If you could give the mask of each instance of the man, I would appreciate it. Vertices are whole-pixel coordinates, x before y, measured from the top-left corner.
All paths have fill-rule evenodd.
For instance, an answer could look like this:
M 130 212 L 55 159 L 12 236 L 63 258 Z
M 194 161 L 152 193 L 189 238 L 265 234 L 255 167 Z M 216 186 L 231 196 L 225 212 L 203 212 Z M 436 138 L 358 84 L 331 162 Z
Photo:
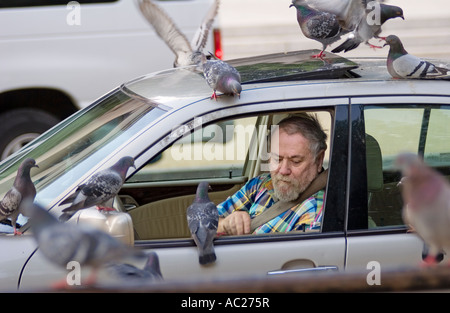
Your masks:
M 270 156 L 269 163 L 270 173 L 265 173 L 250 180 L 241 189 L 218 206 L 220 216 L 218 229 L 218 233 L 224 233 L 230 235 L 251 234 L 251 219 L 269 208 L 278 201 L 288 202 L 297 199 L 323 169 L 322 165 L 326 148 L 326 135 L 316 117 L 312 115 L 301 114 L 286 118 L 280 122 L 271 136 L 270 145 Z M 257 228 L 253 233 L 285 232 L 307 228 L 316 229 L 320 227 L 324 191 L 322 190 Z

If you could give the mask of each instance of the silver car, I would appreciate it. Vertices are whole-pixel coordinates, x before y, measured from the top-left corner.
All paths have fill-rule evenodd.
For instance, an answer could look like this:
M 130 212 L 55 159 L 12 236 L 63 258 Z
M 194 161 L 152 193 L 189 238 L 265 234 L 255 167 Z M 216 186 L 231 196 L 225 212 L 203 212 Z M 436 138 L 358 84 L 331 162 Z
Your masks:
M 130 168 L 126 182 L 114 203 L 117 212 L 102 214 L 94 208 L 80 211 L 67 222 L 93 224 L 129 244 L 158 254 L 164 280 L 215 279 L 247 276 L 288 275 L 300 272 L 337 270 L 370 270 L 375 263 L 383 270 L 404 266 L 417 266 L 422 259 L 424 245 L 417 235 L 409 232 L 401 217 L 402 201 L 398 186 L 400 175 L 393 167 L 393 159 L 399 152 L 410 151 L 423 154 L 426 162 L 446 175 L 450 175 L 450 89 L 446 80 L 392 80 L 386 69 L 385 59 L 362 59 L 350 60 L 330 54 L 325 61 L 310 59 L 311 50 L 229 61 L 242 73 L 243 89 L 240 97 L 223 96 L 217 101 L 210 99 L 212 92 L 201 74 L 190 68 L 177 68 L 150 74 L 122 85 L 57 125 L 0 164 L 0 196 L 11 187 L 19 163 L 26 157 L 34 157 L 39 167 L 31 172 L 37 191 L 36 201 L 58 217 L 62 212 L 61 202 L 92 175 L 116 162 L 121 156 L 132 155 L 136 161 L 136 169 Z M 217 260 L 212 266 L 201 266 L 198 261 L 197 249 L 187 227 L 185 210 L 192 201 L 198 182 L 208 180 L 212 187 L 210 198 L 216 203 L 223 201 L 251 178 L 267 170 L 267 133 L 282 117 L 299 112 L 316 113 L 329 136 L 328 149 L 325 161 L 328 177 L 324 202 L 324 215 L 320 231 L 302 231 L 279 234 L 232 236 L 222 236 L 215 240 Z M 30 232 L 26 217 L 20 216 L 22 236 L 13 236 L 11 227 L 3 226 L 3 233 L 0 237 L 0 286 L 2 290 L 45 288 L 67 276 L 70 269 L 57 267 L 42 257 Z

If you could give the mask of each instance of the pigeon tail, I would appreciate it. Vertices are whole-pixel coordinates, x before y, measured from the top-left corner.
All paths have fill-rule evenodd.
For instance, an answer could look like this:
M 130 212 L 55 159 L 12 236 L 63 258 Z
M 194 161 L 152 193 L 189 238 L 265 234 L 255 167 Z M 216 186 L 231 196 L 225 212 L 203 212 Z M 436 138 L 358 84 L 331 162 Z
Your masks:
M 202 265 L 206 265 L 212 263 L 216 261 L 216 256 L 214 252 L 212 252 L 204 255 L 200 255 L 199 258 L 199 263 Z

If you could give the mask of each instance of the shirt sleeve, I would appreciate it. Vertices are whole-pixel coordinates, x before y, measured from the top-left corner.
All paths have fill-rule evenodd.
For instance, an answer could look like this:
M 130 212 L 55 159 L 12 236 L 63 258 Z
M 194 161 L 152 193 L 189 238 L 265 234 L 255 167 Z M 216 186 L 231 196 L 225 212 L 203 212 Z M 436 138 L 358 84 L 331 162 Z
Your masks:
M 249 212 L 251 207 L 254 202 L 254 198 L 260 187 L 262 179 L 258 176 L 252 179 L 246 183 L 243 187 L 234 194 L 228 197 L 224 202 L 220 203 L 217 207 L 220 217 L 225 217 L 235 211 L 244 211 Z

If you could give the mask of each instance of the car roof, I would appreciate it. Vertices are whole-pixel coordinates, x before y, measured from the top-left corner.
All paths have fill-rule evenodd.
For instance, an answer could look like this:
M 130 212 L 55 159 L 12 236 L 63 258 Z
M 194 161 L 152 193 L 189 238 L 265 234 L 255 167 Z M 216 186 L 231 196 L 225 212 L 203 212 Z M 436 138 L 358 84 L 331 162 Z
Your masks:
M 218 101 L 230 105 L 253 100 L 245 94 L 252 90 L 261 90 L 257 92 L 267 100 L 271 98 L 270 94 L 265 94 L 262 89 L 303 85 L 311 97 L 340 97 L 354 95 L 367 95 L 378 93 L 377 84 L 385 94 L 423 94 L 450 95 L 449 82 L 443 80 L 419 79 L 393 79 L 389 74 L 386 67 L 386 57 L 368 58 L 361 57 L 350 60 L 344 57 L 328 52 L 324 60 L 310 58 L 319 50 L 306 50 L 286 53 L 278 53 L 226 61 L 237 68 L 241 75 L 243 88 L 241 99 L 227 97 Z M 152 105 L 157 106 L 166 110 L 177 109 L 202 101 L 209 100 L 212 90 L 205 81 L 201 72 L 194 66 L 181 68 L 176 68 L 149 74 L 122 85 L 123 91 L 134 97 L 140 97 Z M 448 62 L 440 60 L 429 60 L 438 66 Z M 357 89 L 355 83 L 359 83 Z M 216 102 L 210 101 L 211 105 Z

